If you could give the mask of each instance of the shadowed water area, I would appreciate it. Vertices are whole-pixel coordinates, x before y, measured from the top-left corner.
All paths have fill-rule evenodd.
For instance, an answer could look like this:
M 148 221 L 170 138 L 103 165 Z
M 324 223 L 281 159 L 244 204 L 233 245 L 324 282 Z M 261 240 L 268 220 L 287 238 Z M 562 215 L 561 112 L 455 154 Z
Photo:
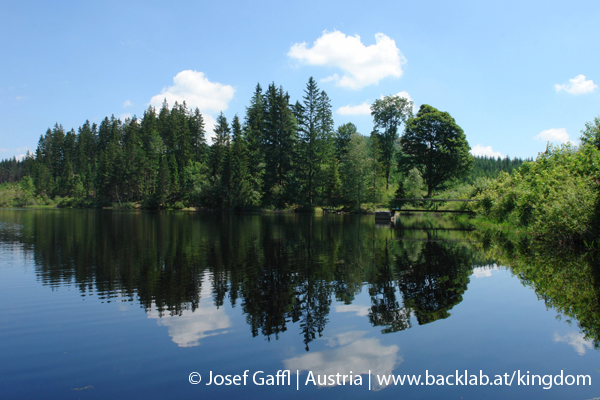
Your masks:
M 600 312 L 599 269 L 592 256 L 571 251 L 549 250 L 527 242 L 487 237 L 448 218 L 403 216 L 396 225 L 376 224 L 373 216 L 272 214 L 268 215 L 235 215 L 67 210 L 0 210 L 0 300 L 4 310 L 0 332 L 0 385 L 3 398 L 99 399 L 112 398 L 360 398 L 508 398 L 589 399 L 600 396 L 600 356 L 596 348 L 600 340 Z M 590 375 L 591 385 L 528 384 L 466 385 L 456 384 L 456 371 L 462 374 L 495 376 L 507 374 L 536 375 Z M 400 385 L 380 377 L 420 374 L 424 382 L 425 374 L 453 376 L 442 385 Z M 242 375 L 248 370 L 246 385 L 208 385 L 211 375 Z M 258 385 L 284 369 L 292 375 L 271 385 Z M 193 386 L 188 376 L 197 371 L 203 379 Z M 337 373 L 352 376 L 346 380 L 335 377 Z

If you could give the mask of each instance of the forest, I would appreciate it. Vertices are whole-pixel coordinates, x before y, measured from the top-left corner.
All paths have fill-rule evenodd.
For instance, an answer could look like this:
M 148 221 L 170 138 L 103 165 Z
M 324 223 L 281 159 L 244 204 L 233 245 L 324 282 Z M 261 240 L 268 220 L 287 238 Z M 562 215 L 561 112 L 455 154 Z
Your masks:
M 36 151 L 21 160 L 11 159 L 0 161 L 0 206 L 55 205 L 64 207 L 167 208 L 179 209 L 189 207 L 244 210 L 277 209 L 313 210 L 318 206 L 360 210 L 366 205 L 384 205 L 408 186 L 413 190 L 431 196 L 458 183 L 474 183 L 479 177 L 494 178 L 502 171 L 510 173 L 522 163 L 521 159 L 472 157 L 463 131 L 449 114 L 424 104 L 414 116 L 412 102 L 397 96 L 389 96 L 375 101 L 371 107 L 374 126 L 369 136 L 361 135 L 354 124 L 348 123 L 335 127 L 330 99 L 311 76 L 300 101 L 291 102 L 288 92 L 272 83 L 264 91 L 258 83 L 242 120 L 237 114 L 229 121 L 222 112 L 217 118 L 210 145 L 200 109 L 189 110 L 185 102 L 170 107 L 165 100 L 159 110 L 149 106 L 142 116 L 121 121 L 113 116 L 104 118 L 98 125 L 87 121 L 77 129 L 67 130 L 58 123 L 40 137 Z M 445 153 L 433 154 L 424 149 L 427 134 L 441 124 L 448 128 L 434 138 L 436 147 L 446 149 Z

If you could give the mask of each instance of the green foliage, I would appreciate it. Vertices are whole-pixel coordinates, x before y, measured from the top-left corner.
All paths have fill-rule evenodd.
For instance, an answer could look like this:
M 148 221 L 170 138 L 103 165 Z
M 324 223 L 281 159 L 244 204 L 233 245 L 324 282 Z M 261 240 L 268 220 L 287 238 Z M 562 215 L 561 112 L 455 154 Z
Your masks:
M 423 180 L 421 174 L 418 169 L 414 168 L 409 171 L 407 176 L 404 181 L 403 186 L 405 193 L 406 198 L 419 199 L 423 199 L 423 193 L 424 185 Z M 414 205 L 417 206 L 420 202 L 414 202 Z
M 598 177 L 600 177 L 600 151 L 595 147 L 587 145 L 578 150 L 568 144 L 557 147 L 550 146 L 546 152 L 540 154 L 536 161 L 524 163 L 518 171 L 511 176 L 504 172 L 476 197 L 480 202 L 473 207 L 487 217 L 500 222 L 506 221 L 515 226 L 526 227 L 535 237 L 555 241 L 580 241 L 597 234 L 595 226 L 598 191 Z
M 367 192 L 366 188 L 369 175 L 369 161 L 366 138 L 358 133 L 351 134 L 346 153 L 342 158 L 341 162 L 342 182 L 341 190 L 344 204 L 354 209 L 361 210 L 361 203 L 365 201 L 367 196 Z
M 335 158 L 335 152 L 333 140 L 333 123 L 331 106 L 327 93 L 319 90 L 315 80 L 311 77 L 307 84 L 302 104 L 297 103 L 295 107 L 295 114 L 298 125 L 299 147 L 296 172 L 300 182 L 300 195 L 302 200 L 311 209 L 315 200 L 325 204 L 325 198 L 330 197 L 336 186 L 334 166 L 337 162 Z
M 0 207 L 10 207 L 18 205 L 18 200 L 19 184 L 15 183 L 0 183 Z
M 172 206 L 173 209 L 178 210 L 185 208 L 185 207 L 184 203 L 180 201 L 176 201 Z
M 204 118 L 198 109 L 190 110 L 185 103 L 176 102 L 171 109 L 165 99 L 159 110 L 149 106 L 139 120 L 136 116 L 122 121 L 114 116 L 106 117 L 97 125 L 87 121 L 77 130 L 66 131 L 59 123 L 40 137 L 35 155 L 28 155 L 23 161 L 5 160 L 0 162 L 0 182 L 17 182 L 30 177 L 24 184 L 28 189 L 4 202 L 8 204 L 55 204 L 54 198 L 63 199 L 62 206 L 83 207 L 109 207 L 113 204 L 140 204 L 145 208 L 167 208 L 178 202 L 202 208 L 217 209 L 295 208 L 314 209 L 318 206 L 348 206 L 355 209 L 366 202 L 381 206 L 391 198 L 398 182 L 402 184 L 408 170 L 398 174 L 391 166 L 398 149 L 398 129 L 412 114 L 412 103 L 403 97 L 391 96 L 373 102 L 372 111 L 375 127 L 370 138 L 355 139 L 359 135 L 355 125 L 347 123 L 334 130 L 333 113 L 329 96 L 319 89 L 315 80 L 310 77 L 302 100 L 291 104 L 289 94 L 272 82 L 265 93 L 257 84 L 242 124 L 236 115 L 229 124 L 223 112 L 216 119 L 214 143 L 206 144 Z M 353 155 L 347 157 L 354 136 Z M 351 160 L 358 160 L 357 166 L 350 166 Z
M 420 170 L 427 185 L 428 196 L 432 195 L 434 190 L 449 180 L 458 179 L 468 174 L 472 167 L 473 161 L 470 153 L 470 148 L 463 130 L 458 126 L 453 118 L 446 112 L 442 112 L 424 103 L 420 108 L 417 116 L 407 121 L 405 133 L 401 139 L 402 150 L 405 155 L 399 169 L 406 171 L 416 168 Z
M 479 178 L 489 178 L 494 179 L 498 177 L 501 171 L 511 174 L 515 171 L 526 161 L 533 161 L 533 159 L 527 159 L 515 158 L 511 159 L 508 157 L 502 158 L 498 158 L 483 156 L 475 156 L 473 159 L 473 167 L 469 174 L 469 175 L 464 176 L 460 182 L 474 184 Z
M 382 99 L 376 100 L 371 107 L 371 114 L 374 120 L 374 128 L 379 138 L 379 144 L 381 151 L 381 161 L 383 165 L 386 179 L 386 189 L 389 188 L 392 165 L 395 158 L 398 135 L 398 129 L 402 123 L 412 116 L 413 102 L 403 97 L 395 96 L 387 96 Z
M 385 166 L 382 161 L 381 138 L 375 131 L 373 131 L 367 141 L 367 166 L 366 197 L 367 201 L 375 203 L 381 203 L 383 199 L 385 185 L 386 183 L 385 170 Z
M 600 117 L 596 117 L 594 120 L 585 124 L 585 129 L 581 131 L 581 135 L 580 140 L 582 145 L 589 144 L 594 146 L 600 150 Z
M 26 176 L 21 180 L 20 185 L 21 192 L 19 197 L 19 201 L 20 205 L 25 206 L 35 204 L 34 200 L 35 188 L 33 180 L 30 176 Z
M 265 163 L 263 185 L 263 204 L 283 208 L 287 204 L 294 202 L 297 193 L 293 190 L 297 185 L 288 185 L 290 178 L 294 178 L 294 160 L 297 156 L 297 122 L 290 106 L 289 95 L 282 87 L 277 88 L 273 82 L 268 88 L 265 97 L 264 131 L 262 137 L 262 147 Z
M 208 168 L 206 165 L 199 162 L 194 162 L 190 161 L 189 165 L 184 170 L 184 181 L 187 200 L 191 205 L 199 205 L 203 203 L 203 197 L 206 197 L 209 185 L 208 176 Z
M 347 123 L 338 127 L 336 131 L 335 138 L 335 145 L 336 155 L 339 160 L 346 154 L 348 144 L 352 135 L 358 133 L 357 128 L 353 123 Z

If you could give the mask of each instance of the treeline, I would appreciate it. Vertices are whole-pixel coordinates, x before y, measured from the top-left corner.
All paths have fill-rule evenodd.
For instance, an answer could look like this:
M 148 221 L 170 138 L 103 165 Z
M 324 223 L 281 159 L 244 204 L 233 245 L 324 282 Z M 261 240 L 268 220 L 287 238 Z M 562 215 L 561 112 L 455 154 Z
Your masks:
M 0 183 L 10 183 L 19 182 L 26 174 L 26 166 L 27 162 L 23 160 L 19 160 L 15 157 L 11 159 L 5 159 L 0 161 Z
M 468 176 L 464 178 L 464 183 L 474 183 L 479 178 L 487 178 L 492 179 L 497 178 L 500 174 L 500 172 L 505 172 L 511 174 L 519 168 L 525 161 L 533 161 L 533 159 L 511 158 L 507 157 L 503 158 L 498 157 L 476 156 L 474 158 L 473 168 Z
M 135 117 L 121 121 L 113 116 L 104 118 L 99 125 L 87 121 L 76 130 L 67 131 L 58 123 L 41 136 L 36 151 L 22 162 L 4 163 L 11 172 L 4 182 L 16 181 L 23 176 L 31 177 L 32 198 L 22 204 L 50 202 L 58 196 L 64 205 L 85 206 L 131 205 L 136 202 L 147 208 L 197 206 L 209 208 L 235 209 L 303 207 L 310 209 L 317 205 L 328 206 L 354 206 L 366 201 L 374 202 L 381 201 L 385 179 L 389 179 L 389 171 L 395 172 L 395 158 L 379 149 L 390 140 L 375 128 L 369 139 L 361 135 L 353 124 L 348 123 L 335 130 L 330 100 L 326 93 L 318 88 L 314 78 L 309 78 L 302 101 L 291 102 L 289 94 L 272 82 L 265 92 L 258 84 L 243 119 L 236 115 L 229 122 L 222 112 L 215 121 L 213 143 L 209 145 L 203 116 L 198 109 L 191 110 L 184 104 L 175 103 L 171 109 L 165 100 L 159 111 L 150 106 L 140 118 Z

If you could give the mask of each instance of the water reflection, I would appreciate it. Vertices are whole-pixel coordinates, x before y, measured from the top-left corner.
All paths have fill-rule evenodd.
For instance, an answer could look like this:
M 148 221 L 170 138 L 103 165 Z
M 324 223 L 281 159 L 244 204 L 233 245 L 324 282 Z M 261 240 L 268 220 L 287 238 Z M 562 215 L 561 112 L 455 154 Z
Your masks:
M 499 264 L 508 265 L 524 284 L 533 288 L 539 299 L 543 300 L 548 308 L 556 310 L 558 318 L 562 318 L 577 325 L 581 336 L 585 341 L 593 343 L 593 347 L 598 348 L 600 344 L 600 266 L 597 254 L 587 253 L 570 248 L 557 246 L 551 247 L 522 238 L 517 240 L 502 236 L 490 236 L 482 238 L 483 250 L 487 256 L 495 258 Z M 585 352 L 586 346 L 575 336 L 569 333 L 568 337 L 555 336 L 555 342 L 568 342 L 581 354 Z
M 365 318 L 383 333 L 394 333 L 449 317 L 452 309 L 460 304 L 472 276 L 476 278 L 490 276 L 496 262 L 507 265 L 551 307 L 579 324 L 581 335 L 554 335 L 555 342 L 568 344 L 581 354 L 590 348 L 589 339 L 597 348 L 600 335 L 600 297 L 597 265 L 590 257 L 572 253 L 551 255 L 530 245 L 486 237 L 482 245 L 470 226 L 443 219 L 404 216 L 396 226 L 377 227 L 373 217 L 327 215 L 323 216 L 285 215 L 228 216 L 173 213 L 116 212 L 61 210 L 22 211 L 1 210 L 0 215 L 0 240 L 5 243 L 18 243 L 34 257 L 38 279 L 46 286 L 75 285 L 83 296 L 95 296 L 106 301 L 119 297 L 138 302 L 159 325 L 168 327 L 169 336 L 180 347 L 196 346 L 206 337 L 227 333 L 232 325 L 223 305 L 227 302 L 242 309 L 251 335 L 277 339 L 288 330 L 297 331 L 307 352 L 315 339 L 328 336 L 326 330 L 331 312 L 350 313 Z M 392 370 L 398 361 L 398 348 L 382 346 L 377 340 L 362 337 L 359 331 L 351 336 L 329 336 L 330 349 L 285 361 L 297 369 L 327 372 L 361 357 L 363 367 L 376 355 L 381 373 Z M 355 304 L 355 298 L 364 291 L 370 299 L 370 304 Z M 362 374 L 362 369 L 356 366 L 354 373 Z M 333 299 L 340 303 L 332 308 Z
M 587 349 L 592 349 L 594 344 L 585 339 L 584 335 L 576 331 L 572 331 L 565 335 L 560 335 L 555 331 L 554 338 L 554 342 L 562 342 L 566 343 L 572 347 L 580 355 L 584 355 Z
M 288 370 L 311 371 L 315 376 L 320 375 L 334 376 L 338 374 L 347 375 L 347 379 L 342 378 L 342 382 L 350 383 L 350 378 L 354 383 L 354 376 L 359 375 L 368 375 L 370 370 L 371 376 L 384 375 L 390 375 L 395 368 L 402 362 L 402 358 L 398 355 L 400 349 L 397 345 L 383 346 L 378 338 L 364 338 L 367 332 L 357 331 L 352 331 L 333 336 L 327 340 L 327 344 L 331 349 L 306 354 L 302 356 L 283 360 L 284 366 Z M 373 390 L 379 390 L 384 388 L 388 385 L 381 385 L 373 378 Z M 323 381 L 321 385 L 317 382 L 319 386 L 337 386 L 337 382 Z
M 201 302 L 199 306 L 194 310 L 183 310 L 178 316 L 166 315 L 161 315 L 156 308 L 152 308 L 148 314 L 148 318 L 157 319 L 158 325 L 168 327 L 168 332 L 174 343 L 181 347 L 191 347 L 199 345 L 200 341 L 207 337 L 228 333 L 227 329 L 231 327 L 231 322 L 223 307 L 218 308 L 209 303 Z M 210 290 L 206 288 L 206 281 L 210 277 L 205 277 L 204 288 L 201 293 L 201 297 L 210 297 Z

